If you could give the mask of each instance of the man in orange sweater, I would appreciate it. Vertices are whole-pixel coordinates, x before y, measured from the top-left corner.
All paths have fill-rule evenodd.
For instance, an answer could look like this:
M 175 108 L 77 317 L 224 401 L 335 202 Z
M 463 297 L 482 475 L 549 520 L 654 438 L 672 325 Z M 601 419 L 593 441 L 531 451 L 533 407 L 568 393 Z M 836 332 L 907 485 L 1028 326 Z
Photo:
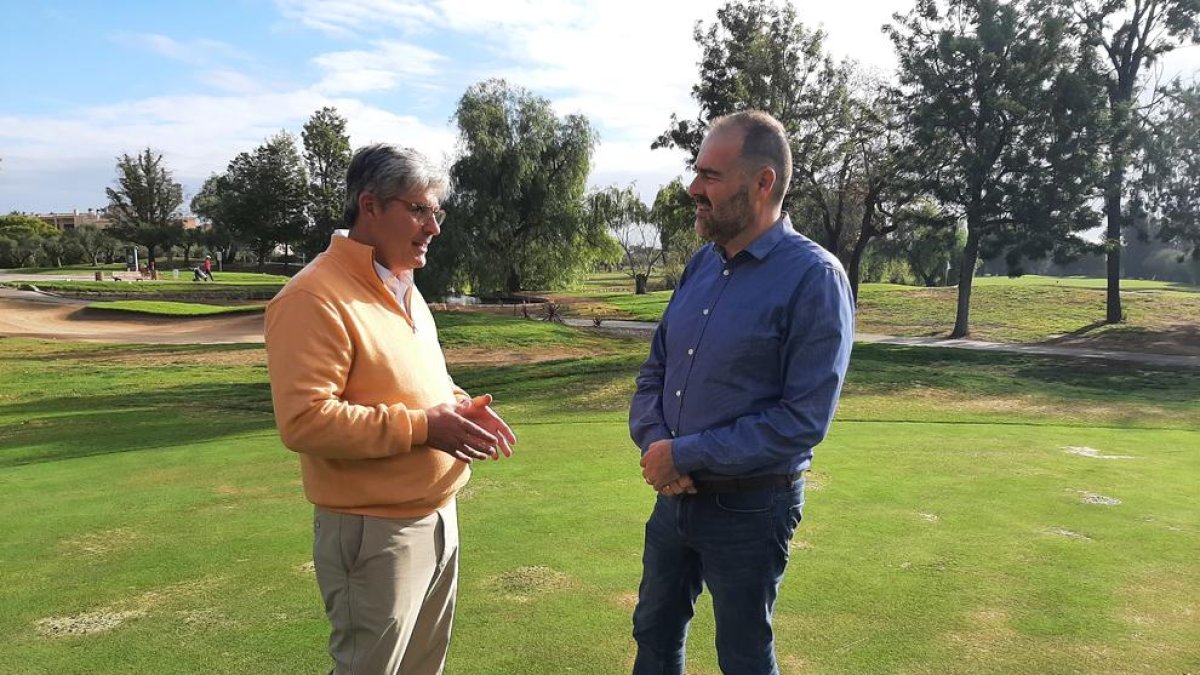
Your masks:
M 359 149 L 348 168 L 345 220 L 350 230 L 336 232 L 328 249 L 292 279 L 269 304 L 266 313 L 266 347 L 276 421 L 285 446 L 299 453 L 305 494 L 314 505 L 314 565 L 332 630 L 328 648 L 334 661 L 333 675 L 431 675 L 442 672 L 451 634 L 458 572 L 458 536 L 455 495 L 468 481 L 471 461 L 510 455 L 516 436 L 490 407 L 490 394 L 471 398 L 451 382 L 431 314 L 413 281 L 413 270 L 425 266 L 428 243 L 439 234 L 444 213 L 438 204 L 448 188 L 447 175 L 415 150 L 379 144 Z

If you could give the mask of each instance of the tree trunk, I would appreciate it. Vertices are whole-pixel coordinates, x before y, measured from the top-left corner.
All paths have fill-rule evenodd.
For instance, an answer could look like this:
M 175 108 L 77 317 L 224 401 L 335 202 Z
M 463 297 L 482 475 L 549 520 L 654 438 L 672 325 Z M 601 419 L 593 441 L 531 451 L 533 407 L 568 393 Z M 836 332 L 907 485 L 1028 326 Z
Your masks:
M 1107 285 L 1106 302 L 1106 323 L 1112 324 L 1121 322 L 1123 318 L 1120 293 L 1122 217 L 1121 208 L 1120 177 L 1114 178 L 1110 175 L 1108 193 L 1105 198 L 1105 208 L 1107 221 L 1106 240 Z
M 970 302 L 975 268 L 978 258 L 980 239 L 980 227 L 968 223 L 968 236 L 961 260 L 955 325 L 949 337 L 953 339 L 964 338 L 969 335 L 969 322 Z
M 521 279 L 518 271 L 515 266 L 510 268 L 506 284 L 506 290 L 510 293 L 517 293 L 522 290 L 521 287 Z
M 860 236 L 852 250 L 847 266 L 847 271 L 849 283 L 852 291 L 852 295 L 856 304 L 858 299 L 861 271 L 861 264 L 866 246 L 869 242 L 869 237 Z
M 635 295 L 647 294 L 648 275 L 637 273 L 634 278 L 635 282 Z

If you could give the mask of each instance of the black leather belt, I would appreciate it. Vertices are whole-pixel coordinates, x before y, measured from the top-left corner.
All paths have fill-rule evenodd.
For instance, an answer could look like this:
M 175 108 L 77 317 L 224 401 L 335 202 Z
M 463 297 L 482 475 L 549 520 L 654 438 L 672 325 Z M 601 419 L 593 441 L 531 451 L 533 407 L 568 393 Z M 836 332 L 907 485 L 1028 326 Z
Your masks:
M 802 477 L 804 472 L 800 472 L 786 475 L 772 474 L 738 478 L 714 479 L 694 479 L 694 486 L 699 494 L 723 494 L 789 488 Z

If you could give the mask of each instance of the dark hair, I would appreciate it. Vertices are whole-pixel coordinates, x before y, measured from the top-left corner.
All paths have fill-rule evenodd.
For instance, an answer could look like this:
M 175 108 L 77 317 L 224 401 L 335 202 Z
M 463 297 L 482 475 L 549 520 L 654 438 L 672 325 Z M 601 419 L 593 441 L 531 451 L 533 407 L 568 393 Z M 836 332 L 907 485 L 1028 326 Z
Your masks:
M 776 181 L 771 194 L 776 203 L 782 203 L 792 177 L 792 161 L 791 150 L 786 131 L 781 123 L 770 114 L 760 110 L 747 110 L 719 117 L 711 121 L 708 135 L 737 129 L 743 133 L 741 156 L 744 167 L 749 171 L 753 171 L 765 165 L 773 169 L 776 175 Z
M 423 154 L 412 148 L 380 143 L 366 146 L 356 151 L 351 160 L 346 177 L 347 192 L 344 208 L 344 221 L 347 228 L 352 228 L 357 218 L 359 197 L 364 192 L 373 194 L 383 201 L 414 190 L 436 190 L 443 199 L 449 188 L 449 179 L 443 168 L 435 164 Z

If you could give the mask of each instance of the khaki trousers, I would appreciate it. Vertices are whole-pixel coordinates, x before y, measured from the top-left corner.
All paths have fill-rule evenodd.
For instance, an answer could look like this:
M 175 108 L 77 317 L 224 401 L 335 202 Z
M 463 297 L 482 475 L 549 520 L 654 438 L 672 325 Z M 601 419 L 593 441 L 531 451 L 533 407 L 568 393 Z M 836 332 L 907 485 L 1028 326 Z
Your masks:
M 459 550 L 456 504 L 452 501 L 448 506 L 420 519 L 390 519 L 342 514 L 316 507 L 314 518 L 314 561 L 317 579 L 331 626 L 329 652 L 335 664 L 329 675 L 439 675 L 443 670 L 450 640 L 457 586 Z

